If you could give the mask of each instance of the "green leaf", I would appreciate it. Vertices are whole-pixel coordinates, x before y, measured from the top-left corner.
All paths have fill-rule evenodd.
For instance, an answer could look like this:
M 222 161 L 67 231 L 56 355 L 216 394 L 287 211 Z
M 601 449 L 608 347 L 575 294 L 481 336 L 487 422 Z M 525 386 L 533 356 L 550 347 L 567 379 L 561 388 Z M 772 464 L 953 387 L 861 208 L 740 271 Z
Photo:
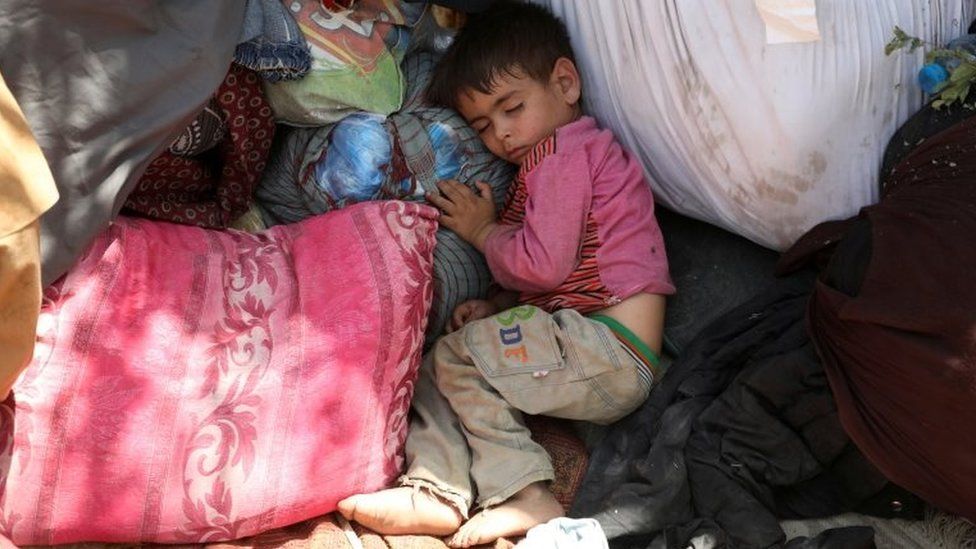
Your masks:
M 969 62 L 964 62 L 958 66 L 951 72 L 950 81 L 955 82 L 961 82 L 959 81 L 967 82 L 972 81 L 976 75 L 976 64 Z
M 951 103 L 955 101 L 958 97 L 959 91 L 957 87 L 953 85 L 947 85 L 939 94 L 940 99 L 947 103 Z
M 904 47 L 909 39 L 908 35 L 900 27 L 896 26 L 893 31 L 894 36 L 885 47 L 885 54 L 890 55 L 895 51 Z
M 966 100 L 970 91 L 970 85 L 969 81 L 959 90 L 959 101 L 962 102 Z
M 902 47 L 902 45 L 897 39 L 893 39 L 887 43 L 885 47 L 885 55 L 888 56 Z
M 908 47 L 910 52 L 913 52 L 926 43 L 921 39 L 907 34 L 904 30 L 896 25 L 893 30 L 893 36 L 889 42 L 885 45 L 885 54 L 889 55 L 898 50 Z
M 936 48 L 938 49 L 933 49 L 927 52 L 925 56 L 925 61 L 929 63 L 934 62 L 939 60 L 948 59 L 955 57 L 952 51 L 940 48 Z
M 938 99 L 932 102 L 932 107 L 937 110 L 942 108 L 945 104 L 945 101 L 941 100 L 942 99 Z

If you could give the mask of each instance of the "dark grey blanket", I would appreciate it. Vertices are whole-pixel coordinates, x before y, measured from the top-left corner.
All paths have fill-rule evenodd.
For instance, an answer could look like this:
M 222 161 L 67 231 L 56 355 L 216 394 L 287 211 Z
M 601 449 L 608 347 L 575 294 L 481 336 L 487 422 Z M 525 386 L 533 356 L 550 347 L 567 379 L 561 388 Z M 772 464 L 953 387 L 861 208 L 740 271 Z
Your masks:
M 882 516 L 915 516 L 921 512 L 921 503 L 894 487 L 861 455 L 842 430 L 829 386 L 805 328 L 804 315 L 813 280 L 810 272 L 774 284 L 769 290 L 720 317 L 691 342 L 641 409 L 613 427 L 591 457 L 590 469 L 571 514 L 595 517 L 618 547 L 717 547 L 775 547 L 787 542 L 778 519 L 825 516 L 852 510 Z M 901 502 L 896 511 L 889 506 L 893 498 Z M 851 541 L 839 533 L 829 539 Z

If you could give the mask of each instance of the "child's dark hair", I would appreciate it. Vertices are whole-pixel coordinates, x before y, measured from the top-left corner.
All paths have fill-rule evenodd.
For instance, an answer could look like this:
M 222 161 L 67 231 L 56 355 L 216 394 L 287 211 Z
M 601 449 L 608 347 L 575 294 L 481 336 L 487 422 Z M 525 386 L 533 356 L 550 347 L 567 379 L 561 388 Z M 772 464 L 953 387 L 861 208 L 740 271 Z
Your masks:
M 498 76 L 504 73 L 514 76 L 527 76 L 542 82 L 547 81 L 557 60 L 563 56 L 575 62 L 566 26 L 545 7 L 517 0 L 496 0 L 486 11 L 470 17 L 436 67 L 427 91 L 427 99 L 434 104 L 457 108 L 459 94 L 468 89 L 490 94 Z

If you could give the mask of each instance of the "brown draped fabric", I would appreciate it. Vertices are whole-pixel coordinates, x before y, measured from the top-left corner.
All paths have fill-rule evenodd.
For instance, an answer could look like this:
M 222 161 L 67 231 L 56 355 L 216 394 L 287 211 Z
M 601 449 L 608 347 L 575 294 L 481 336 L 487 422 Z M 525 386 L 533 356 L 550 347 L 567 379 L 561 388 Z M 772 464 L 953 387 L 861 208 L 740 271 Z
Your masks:
M 815 288 L 808 311 L 809 326 L 831 384 L 844 427 L 861 450 L 889 479 L 947 510 L 976 520 L 976 240 L 976 116 L 926 140 L 898 165 L 888 181 L 881 203 L 863 209 L 857 219 L 824 224 L 811 230 L 785 256 L 782 264 L 797 263 L 800 256 L 816 254 L 843 237 Z

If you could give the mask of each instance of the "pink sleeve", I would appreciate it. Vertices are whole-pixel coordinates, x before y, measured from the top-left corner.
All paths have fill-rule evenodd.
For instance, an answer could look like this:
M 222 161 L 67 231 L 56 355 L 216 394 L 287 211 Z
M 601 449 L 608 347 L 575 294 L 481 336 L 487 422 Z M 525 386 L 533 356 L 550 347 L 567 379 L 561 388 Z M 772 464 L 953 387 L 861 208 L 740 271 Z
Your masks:
M 485 254 L 490 269 L 496 281 L 505 288 L 520 291 L 541 292 L 555 289 L 573 272 L 579 260 L 579 251 L 592 196 L 592 178 L 585 154 L 553 155 L 547 158 L 528 175 L 526 183 L 527 197 L 524 220 L 521 225 L 500 225 L 488 237 L 485 244 Z

